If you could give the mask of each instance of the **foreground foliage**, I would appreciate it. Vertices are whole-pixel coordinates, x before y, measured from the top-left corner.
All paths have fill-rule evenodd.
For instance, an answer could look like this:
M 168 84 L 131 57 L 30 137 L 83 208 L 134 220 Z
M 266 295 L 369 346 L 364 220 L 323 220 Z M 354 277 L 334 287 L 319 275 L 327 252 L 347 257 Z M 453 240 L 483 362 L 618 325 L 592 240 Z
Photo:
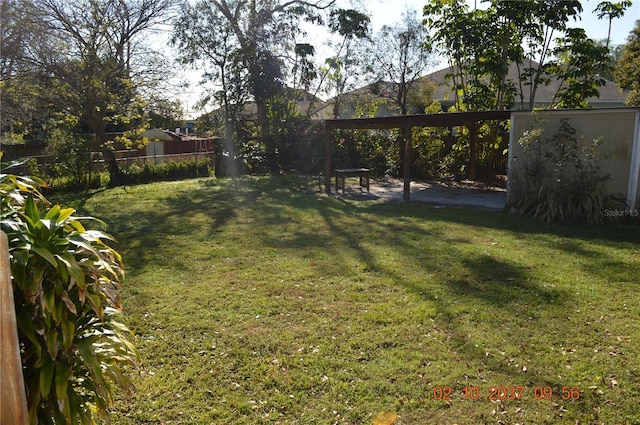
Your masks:
M 133 379 L 139 389 L 131 401 L 119 400 L 112 417 L 115 424 L 371 424 L 396 419 L 395 424 L 633 424 L 639 422 L 640 375 L 635 367 L 640 360 L 639 290 L 640 256 L 636 226 L 574 227 L 545 224 L 506 214 L 349 199 L 317 193 L 316 179 L 288 177 L 233 180 L 204 179 L 113 189 L 69 200 L 87 213 L 100 213 L 119 238 L 119 250 L 127 260 L 128 283 L 123 289 L 123 303 L 146 367 Z M 520 400 L 498 393 L 489 401 L 491 387 L 525 387 Z
M 127 366 L 136 368 L 138 360 L 137 353 L 128 339 L 129 331 L 122 322 L 118 290 L 123 276 L 121 256 L 104 242 L 111 236 L 84 226 L 97 220 L 90 217 L 77 217 L 74 210 L 50 204 L 38 190 L 40 182 L 33 179 L 0 173 L 1 228 L 8 236 L 20 343 L 30 422 L 44 424 L 93 424 L 97 416 L 106 416 L 114 396 L 113 387 L 119 387 L 129 394 L 134 386 L 124 372 Z

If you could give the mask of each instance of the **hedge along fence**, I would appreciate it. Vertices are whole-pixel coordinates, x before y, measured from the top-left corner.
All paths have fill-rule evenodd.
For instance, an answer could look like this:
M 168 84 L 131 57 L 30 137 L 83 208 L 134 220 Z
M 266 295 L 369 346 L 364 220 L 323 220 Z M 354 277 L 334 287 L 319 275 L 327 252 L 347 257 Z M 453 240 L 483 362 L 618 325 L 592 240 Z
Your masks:
M 122 173 L 125 184 L 134 184 L 202 177 L 206 177 L 212 174 L 215 166 L 214 152 L 202 152 L 146 156 L 139 155 L 139 151 L 135 150 L 115 151 L 116 160 Z M 36 175 L 45 179 L 55 188 L 77 190 L 102 187 L 107 185 L 108 178 L 100 152 L 91 152 L 90 156 L 82 157 L 75 156 L 75 161 L 64 161 L 60 160 L 56 163 L 56 157 L 52 155 L 35 155 L 23 158 L 21 166 L 16 170 L 16 174 L 27 175 Z
M 191 160 L 180 162 L 174 162 L 170 161 L 153 164 L 147 163 L 142 166 L 133 165 L 123 170 L 123 181 L 127 184 L 135 184 L 148 183 L 156 181 L 176 180 L 190 178 L 207 177 L 211 174 L 210 161 L 207 159 L 191 159 Z
M 0 178 L 1 230 L 7 233 L 11 255 L 10 268 L 14 286 L 13 291 L 29 419 L 30 423 L 53 424 L 95 424 L 95 415 L 108 416 L 108 410 L 112 403 L 116 386 L 128 394 L 134 389 L 125 371 L 137 368 L 139 360 L 136 350 L 129 341 L 130 333 L 122 321 L 118 289 L 124 276 L 120 255 L 104 242 L 112 239 L 107 233 L 89 228 L 104 225 L 93 217 L 75 217 L 74 210 L 50 204 L 37 188 L 43 183 L 35 179 L 1 173 Z

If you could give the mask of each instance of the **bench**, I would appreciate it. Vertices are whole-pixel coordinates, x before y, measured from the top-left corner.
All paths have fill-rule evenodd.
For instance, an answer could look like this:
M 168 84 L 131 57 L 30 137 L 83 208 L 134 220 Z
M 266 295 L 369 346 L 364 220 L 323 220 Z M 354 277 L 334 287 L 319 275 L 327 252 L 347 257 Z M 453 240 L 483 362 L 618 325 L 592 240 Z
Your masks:
M 335 189 L 337 194 L 339 189 L 341 186 L 344 195 L 345 191 L 345 179 L 348 177 L 359 177 L 359 182 L 361 187 L 366 187 L 367 192 L 369 192 L 369 182 L 370 174 L 371 170 L 366 168 L 353 168 L 349 169 L 337 169 L 334 171 L 335 179 Z M 339 184 L 341 181 L 341 185 Z

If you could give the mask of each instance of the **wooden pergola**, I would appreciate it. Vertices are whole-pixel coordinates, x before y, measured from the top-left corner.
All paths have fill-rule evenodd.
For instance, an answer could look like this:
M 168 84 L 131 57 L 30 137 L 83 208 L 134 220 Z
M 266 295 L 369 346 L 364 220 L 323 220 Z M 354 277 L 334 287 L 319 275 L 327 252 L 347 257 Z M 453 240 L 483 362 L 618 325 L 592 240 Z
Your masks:
M 468 128 L 470 133 L 470 174 L 473 179 L 476 173 L 475 168 L 476 164 L 475 159 L 477 155 L 477 133 L 478 123 L 485 121 L 503 121 L 511 119 L 511 110 L 495 110 L 488 111 L 461 112 L 397 116 L 368 118 L 346 119 L 331 119 L 325 120 L 325 169 L 324 176 L 325 190 L 326 194 L 331 194 L 331 182 L 332 172 L 331 149 L 332 132 L 337 129 L 403 129 L 405 146 L 404 153 L 404 180 L 403 199 L 406 201 L 410 200 L 410 174 L 412 139 L 412 127 L 449 127 L 464 126 Z

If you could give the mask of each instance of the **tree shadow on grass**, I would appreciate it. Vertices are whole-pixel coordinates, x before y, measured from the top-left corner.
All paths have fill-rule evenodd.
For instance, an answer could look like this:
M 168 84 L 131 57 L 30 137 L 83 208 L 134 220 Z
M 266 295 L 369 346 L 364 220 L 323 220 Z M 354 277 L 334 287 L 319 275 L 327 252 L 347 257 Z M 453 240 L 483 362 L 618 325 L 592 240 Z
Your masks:
M 197 229 L 203 240 L 194 240 L 193 243 L 203 242 L 205 239 L 214 240 L 219 237 L 220 230 L 237 218 L 237 211 L 255 203 L 260 191 L 252 188 L 232 187 L 231 183 L 218 181 L 214 179 L 206 179 L 191 185 L 188 190 L 177 191 L 155 189 L 157 192 L 144 192 L 141 187 L 112 189 L 107 193 L 106 203 L 100 204 L 91 203 L 94 198 L 100 199 L 105 194 L 98 192 L 77 196 L 69 202 L 82 214 L 88 213 L 103 220 L 107 226 L 107 232 L 116 238 L 115 249 L 124 250 L 125 259 L 130 266 L 140 264 L 150 264 L 166 265 L 167 259 L 161 256 L 162 247 L 175 243 L 171 240 L 173 235 L 182 235 L 190 233 Z M 151 193 L 152 198 L 148 199 L 135 198 L 138 192 Z
M 555 288 L 546 288 L 534 283 L 536 278 L 528 273 L 526 269 L 488 256 L 482 256 L 474 258 L 466 258 L 462 260 L 467 272 L 465 279 L 454 279 L 447 282 L 454 295 L 472 297 L 489 304 L 501 306 L 509 305 L 516 302 L 525 304 L 540 305 L 552 303 L 557 304 L 563 302 L 567 296 L 566 292 Z

